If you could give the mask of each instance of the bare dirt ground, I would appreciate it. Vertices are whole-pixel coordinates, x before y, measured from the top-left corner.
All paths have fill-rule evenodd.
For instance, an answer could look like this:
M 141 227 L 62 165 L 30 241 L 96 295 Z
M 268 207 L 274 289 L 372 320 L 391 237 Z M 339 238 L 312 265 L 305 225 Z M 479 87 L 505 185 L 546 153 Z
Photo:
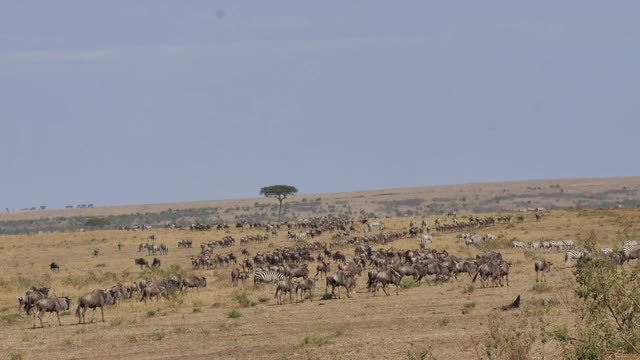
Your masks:
M 538 223 L 529 215 L 524 223 L 502 224 L 476 231 L 503 237 L 494 246 L 513 262 L 508 286 L 482 289 L 466 277 L 444 283 L 401 289 L 399 295 L 384 296 L 381 292 L 375 297 L 366 290 L 366 273 L 358 281 L 357 292 L 353 298 L 321 301 L 320 296 L 324 291 L 324 277 L 319 280 L 313 301 L 275 305 L 272 286 L 266 285 L 256 290 L 248 283 L 245 291 L 255 306 L 241 307 L 237 299 L 239 289 L 230 286 L 230 268 L 211 270 L 191 270 L 190 257 L 198 253 L 200 242 L 221 239 L 224 235 L 240 236 L 259 231 L 195 232 L 184 230 L 154 230 L 150 232 L 101 231 L 0 237 L 0 357 L 10 359 L 90 359 L 104 357 L 115 359 L 217 359 L 413 359 L 423 355 L 441 359 L 484 358 L 489 324 L 493 318 L 508 323 L 546 324 L 547 330 L 566 325 L 570 330 L 575 322 L 571 307 L 573 282 L 571 268 L 565 268 L 562 253 L 549 251 L 524 252 L 507 247 L 511 240 L 531 241 L 539 238 L 584 240 L 594 230 L 600 246 L 620 247 L 623 240 L 640 234 L 640 211 L 628 209 L 575 210 L 551 211 Z M 99 322 L 99 313 L 88 315 L 98 321 L 81 326 L 73 313 L 79 296 L 94 289 L 112 286 L 119 280 L 126 284 L 140 279 L 140 269 L 132 262 L 138 257 L 153 258 L 137 252 L 138 245 L 151 233 L 157 233 L 160 242 L 170 244 L 170 255 L 160 256 L 164 271 L 176 265 L 188 273 L 197 273 L 207 277 L 207 287 L 198 293 L 191 291 L 183 297 L 144 304 L 133 298 L 105 309 L 106 323 Z M 62 326 L 58 326 L 55 317 L 45 316 L 45 328 L 32 329 L 33 319 L 18 312 L 17 298 L 31 285 L 51 287 L 51 294 L 72 296 L 72 311 L 62 316 Z M 435 235 L 431 247 L 463 257 L 474 257 L 481 249 L 465 247 L 454 233 Z M 551 340 L 542 346 L 540 331 L 532 327 L 531 334 L 538 337 L 531 354 L 533 358 L 558 358 L 560 346 Z M 533 262 L 537 257 L 554 261 L 552 272 L 547 275 L 548 287 L 536 287 Z M 252 243 L 246 246 L 253 256 L 257 251 L 295 245 L 282 230 L 277 238 L 261 244 Z M 398 240 L 376 248 L 417 249 L 418 238 Z M 383 219 L 389 231 L 408 228 L 409 218 Z M 504 312 L 496 308 L 511 303 L 519 294 L 522 299 L 521 309 Z M 193 239 L 194 248 L 178 249 L 175 244 L 182 239 Z M 220 251 L 239 255 L 243 246 L 237 243 Z M 48 265 L 52 260 L 62 265 L 59 273 L 50 273 Z M 231 309 L 238 309 L 242 316 L 234 319 L 227 316 Z M 102 255 L 93 258 L 90 253 L 96 248 L 101 248 Z M 326 233 L 317 241 L 329 242 L 332 234 Z M 116 250 L 118 241 L 126 245 L 121 253 Z M 354 248 L 344 248 L 343 252 L 352 257 Z M 308 268 L 316 270 L 313 262 Z

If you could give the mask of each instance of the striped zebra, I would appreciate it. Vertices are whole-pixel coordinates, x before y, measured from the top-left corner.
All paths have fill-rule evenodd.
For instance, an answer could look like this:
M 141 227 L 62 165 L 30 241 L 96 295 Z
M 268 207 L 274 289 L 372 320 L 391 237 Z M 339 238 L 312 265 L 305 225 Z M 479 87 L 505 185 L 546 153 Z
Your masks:
M 625 242 L 624 240 L 623 246 L 625 246 L 634 247 L 640 245 L 640 242 L 639 244 L 638 240 L 626 240 Z
M 574 241 L 572 240 L 561 240 L 565 247 L 568 248 L 573 248 L 574 244 Z
M 286 274 L 276 271 L 261 271 L 257 270 L 254 275 L 254 286 L 260 283 L 270 283 L 279 281 L 284 280 L 288 280 L 288 276 Z
M 608 248 L 604 247 L 606 248 L 601 248 L 599 252 L 601 256 L 605 257 L 610 255 L 610 254 L 614 253 L 613 249 L 612 248 Z
M 565 253 L 565 257 L 566 267 L 570 267 L 570 260 L 573 259 L 579 259 L 584 258 L 588 256 L 588 254 L 586 251 L 574 249 L 567 249 Z

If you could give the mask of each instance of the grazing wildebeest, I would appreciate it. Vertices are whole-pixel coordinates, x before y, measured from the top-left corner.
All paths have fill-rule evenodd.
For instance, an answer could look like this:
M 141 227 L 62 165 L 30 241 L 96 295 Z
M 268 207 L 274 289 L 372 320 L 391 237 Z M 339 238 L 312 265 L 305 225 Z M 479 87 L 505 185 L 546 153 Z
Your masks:
M 296 284 L 296 302 L 298 302 L 298 296 L 299 296 L 303 303 L 304 301 L 304 295 L 306 291 L 308 291 L 310 300 L 312 301 L 312 291 L 316 286 L 316 280 L 314 279 L 306 279 Z
M 59 323 L 59 327 L 61 324 L 59 314 L 60 311 L 65 311 L 69 310 L 70 304 L 70 297 L 53 297 L 44 299 L 38 301 L 33 307 L 37 309 L 37 314 L 34 314 L 34 319 L 33 328 L 35 328 L 36 322 L 35 318 L 37 317 L 40 321 L 41 327 L 43 327 L 42 317 L 45 313 L 50 312 L 55 312 Z
M 156 267 L 160 267 L 161 265 L 161 260 L 158 258 L 154 258 L 152 263 L 151 266 Z
M 22 300 L 26 313 L 29 314 L 32 307 L 40 300 L 48 298 L 49 289 L 45 287 L 39 288 L 32 287 L 32 288 L 26 291 L 25 296 Z
M 101 290 L 99 289 L 94 291 L 79 298 L 78 305 L 75 314 L 79 319 L 79 323 L 85 323 L 85 314 L 87 309 L 92 309 L 94 310 L 99 307 L 101 310 L 101 314 L 102 322 L 104 322 L 104 317 L 103 308 L 107 305 L 113 305 L 115 302 L 115 298 L 113 294 L 110 290 Z
M 157 239 L 157 235 L 155 234 L 151 234 L 153 235 L 149 235 L 148 238 L 149 241 L 156 241 Z
M 142 298 L 141 296 L 140 302 L 144 301 L 146 305 L 148 299 L 153 299 L 151 298 L 156 297 L 157 302 L 158 301 L 160 296 L 165 295 L 167 294 L 167 290 L 165 287 L 159 286 L 155 284 L 153 284 L 146 287 L 142 290 Z
M 396 295 L 399 295 L 398 290 L 400 282 L 402 277 L 396 270 L 392 269 L 389 269 L 378 272 L 376 276 L 376 280 L 377 284 L 381 284 L 384 292 L 388 296 L 390 295 L 386 289 L 388 284 L 392 284 L 396 286 Z M 377 285 L 373 295 L 375 296 L 378 289 Z
M 148 261 L 146 259 L 142 258 L 138 258 L 134 260 L 135 265 L 139 265 L 142 271 L 143 267 L 149 267 Z
M 331 286 L 332 288 L 331 294 L 339 299 L 340 299 L 340 293 L 339 288 L 340 286 L 345 287 L 347 293 L 347 297 L 350 298 L 351 296 L 351 289 L 355 287 L 355 276 L 352 275 L 339 270 L 336 274 L 326 277 L 326 281 L 325 294 L 327 294 L 328 286 Z M 337 297 L 335 293 L 335 288 L 338 288 L 338 292 Z
M 314 279 L 317 278 L 318 274 L 323 273 L 323 274 L 326 278 L 328 272 L 330 272 L 330 264 L 323 261 L 321 263 L 317 265 L 317 272 L 315 276 L 314 275 Z
M 551 266 L 553 263 L 549 261 L 545 261 L 547 260 L 545 259 L 537 261 L 536 261 L 534 265 L 534 269 L 536 273 L 536 282 L 540 281 L 539 280 L 539 273 L 542 272 L 542 282 L 546 282 L 545 272 L 550 272 Z
M 59 265 L 55 262 L 51 262 L 49 266 L 50 266 L 50 270 L 53 272 L 55 272 L 59 271 Z
M 290 295 L 290 304 L 292 301 L 292 296 L 293 292 L 295 292 L 297 287 L 297 283 L 293 281 L 289 280 L 284 280 L 276 282 L 276 286 L 275 297 L 279 306 L 284 304 L 282 297 L 283 294 L 288 292 Z
M 182 280 L 181 283 L 181 290 L 185 290 L 189 288 L 196 288 L 198 293 L 199 293 L 199 288 L 202 287 L 206 287 L 206 278 L 202 276 L 198 276 L 194 275 L 190 277 Z

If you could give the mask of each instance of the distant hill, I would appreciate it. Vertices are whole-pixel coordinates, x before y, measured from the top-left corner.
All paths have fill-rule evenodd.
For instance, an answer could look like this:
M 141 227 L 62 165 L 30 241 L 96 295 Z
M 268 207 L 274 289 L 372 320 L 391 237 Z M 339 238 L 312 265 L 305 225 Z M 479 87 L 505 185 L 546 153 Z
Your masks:
M 617 177 L 518 181 L 413 187 L 340 193 L 300 194 L 285 201 L 284 214 L 287 218 L 304 218 L 329 214 L 355 216 L 366 215 L 370 217 L 435 215 L 454 210 L 462 213 L 505 212 L 528 208 L 543 207 L 549 209 L 581 206 L 586 207 L 640 207 L 640 177 Z M 277 201 L 263 198 L 249 198 L 245 199 L 213 200 L 190 202 L 51 210 L 20 211 L 0 214 L 0 233 L 70 230 L 83 228 L 89 217 L 108 217 L 112 227 L 136 224 L 163 225 L 169 222 L 188 224 L 195 222 L 208 223 L 227 222 L 231 223 L 245 219 L 251 221 L 267 221 L 277 219 Z

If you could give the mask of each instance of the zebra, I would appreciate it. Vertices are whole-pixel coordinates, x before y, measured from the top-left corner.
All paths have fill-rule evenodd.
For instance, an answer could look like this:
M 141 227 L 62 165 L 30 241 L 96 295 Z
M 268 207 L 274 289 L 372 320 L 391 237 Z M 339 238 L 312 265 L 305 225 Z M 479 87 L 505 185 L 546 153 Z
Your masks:
M 601 256 L 605 257 L 608 256 L 614 252 L 613 249 L 604 247 L 606 248 L 601 248 L 599 252 Z
M 623 245 L 629 247 L 634 247 L 640 245 L 640 242 L 639 244 L 638 240 L 627 240 L 625 241 L 624 241 Z
M 568 249 L 565 253 L 565 257 L 566 267 L 570 267 L 570 260 L 573 259 L 577 259 L 586 258 L 589 256 L 588 252 L 582 250 L 572 249 Z
M 567 249 L 568 248 L 572 248 L 574 245 L 574 244 L 573 240 L 561 240 L 561 241 Z
M 519 248 L 524 249 L 526 248 L 526 244 L 524 242 L 520 241 L 512 241 L 511 245 L 513 249 L 514 248 Z
M 254 286 L 256 286 L 260 283 L 269 283 L 286 280 L 290 278 L 285 274 L 278 271 L 256 271 L 254 275 Z

